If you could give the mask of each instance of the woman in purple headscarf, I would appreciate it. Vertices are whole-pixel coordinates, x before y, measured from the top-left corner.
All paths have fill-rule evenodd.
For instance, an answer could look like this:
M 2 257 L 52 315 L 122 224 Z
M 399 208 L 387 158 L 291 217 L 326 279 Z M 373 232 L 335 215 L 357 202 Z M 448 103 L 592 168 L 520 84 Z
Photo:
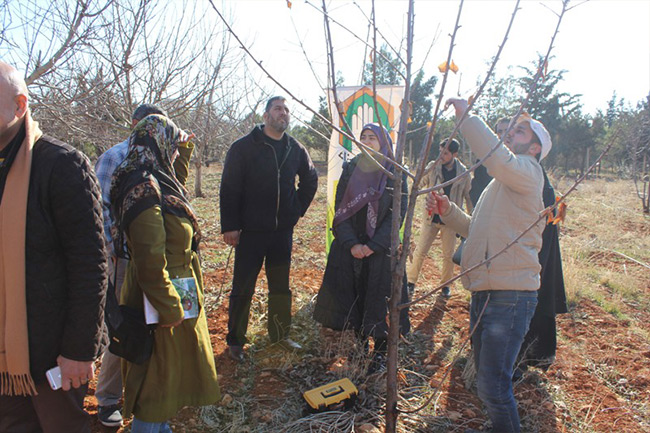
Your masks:
M 362 153 L 345 164 L 337 187 L 333 225 L 334 240 L 331 246 L 321 288 L 318 295 L 313 317 L 324 326 L 335 330 L 354 329 L 366 351 L 370 336 L 374 341 L 374 352 L 369 370 L 377 370 L 385 364 L 387 329 L 387 299 L 390 295 L 391 281 L 391 229 L 393 194 L 393 181 L 378 167 L 377 162 L 390 172 L 394 171 L 393 166 L 383 158 L 366 155 Z M 366 124 L 361 133 L 360 142 L 388 157 L 393 157 L 392 141 L 387 131 L 377 124 Z M 403 176 L 402 186 L 401 215 L 402 220 L 406 212 L 408 191 L 406 177 Z M 400 325 L 402 334 L 408 333 L 410 327 L 407 310 L 402 310 Z M 401 293 L 403 302 L 407 300 L 406 279 Z

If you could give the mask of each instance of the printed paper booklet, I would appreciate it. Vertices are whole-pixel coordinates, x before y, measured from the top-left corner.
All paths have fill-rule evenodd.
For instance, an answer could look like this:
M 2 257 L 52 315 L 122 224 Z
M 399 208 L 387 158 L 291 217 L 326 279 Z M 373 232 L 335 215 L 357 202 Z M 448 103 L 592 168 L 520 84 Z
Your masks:
M 199 311 L 198 293 L 195 279 L 191 276 L 186 278 L 176 278 L 171 280 L 181 300 L 184 312 L 184 319 L 189 319 L 198 317 Z M 144 294 L 144 302 L 145 320 L 147 324 L 155 324 L 159 322 L 159 314 Z

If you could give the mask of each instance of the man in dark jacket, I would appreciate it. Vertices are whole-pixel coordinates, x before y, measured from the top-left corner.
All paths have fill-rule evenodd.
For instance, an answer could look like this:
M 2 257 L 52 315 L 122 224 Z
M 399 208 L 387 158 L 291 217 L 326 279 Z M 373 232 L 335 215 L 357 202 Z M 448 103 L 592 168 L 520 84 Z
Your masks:
M 513 380 L 519 380 L 528 366 L 535 366 L 545 370 L 554 362 L 557 345 L 556 315 L 568 312 L 559 239 L 559 226 L 548 221 L 542 234 L 542 247 L 539 254 L 539 261 L 541 266 L 540 277 L 540 287 L 538 291 L 538 302 L 527 333 L 522 344 L 513 376 Z M 545 171 L 543 171 L 544 178 L 543 201 L 546 208 L 556 203 L 556 195 Z M 557 211 L 553 211 L 555 217 Z
M 289 287 L 289 275 L 292 247 L 293 227 L 306 212 L 317 190 L 317 172 L 305 147 L 285 133 L 289 123 L 290 117 L 285 98 L 275 96 L 268 101 L 263 117 L 265 125 L 257 126 L 247 135 L 233 143 L 226 156 L 223 172 L 220 193 L 221 228 L 226 244 L 236 246 L 232 292 L 230 298 L 227 342 L 230 356 L 237 361 L 243 360 L 250 305 L 258 275 L 264 261 L 269 288 L 268 315 L 268 330 L 271 343 L 279 343 L 286 349 L 301 349 L 300 345 L 288 338 L 291 321 L 291 291 Z M 296 175 L 299 182 L 296 190 Z
M 59 141 L 42 135 L 37 123 L 32 120 L 28 106 L 28 95 L 25 83 L 17 70 L 0 61 L 0 223 L 0 432 L 90 432 L 90 418 L 83 408 L 83 399 L 93 375 L 93 363 L 103 349 L 103 316 L 107 279 L 107 259 L 103 237 L 100 189 L 87 158 L 73 148 Z M 61 390 L 53 391 L 46 378 L 46 371 L 59 366 Z

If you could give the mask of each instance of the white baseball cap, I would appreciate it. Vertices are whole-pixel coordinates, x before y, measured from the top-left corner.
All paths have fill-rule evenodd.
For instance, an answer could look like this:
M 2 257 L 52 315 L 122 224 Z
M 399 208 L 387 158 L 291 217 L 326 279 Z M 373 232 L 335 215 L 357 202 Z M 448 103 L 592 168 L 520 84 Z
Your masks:
M 541 147 L 540 161 L 546 157 L 550 151 L 552 147 L 552 143 L 551 138 L 549 133 L 542 123 L 530 117 L 526 117 L 523 121 L 528 121 L 530 126 L 532 130 L 536 135 L 539 139 Z

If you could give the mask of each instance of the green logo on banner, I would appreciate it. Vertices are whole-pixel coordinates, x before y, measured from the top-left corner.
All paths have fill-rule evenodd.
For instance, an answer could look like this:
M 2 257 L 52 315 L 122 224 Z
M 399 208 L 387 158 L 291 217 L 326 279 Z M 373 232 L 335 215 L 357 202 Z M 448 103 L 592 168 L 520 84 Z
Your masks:
M 373 99 L 371 89 L 364 87 L 342 102 L 345 108 L 345 119 L 348 125 L 352 125 L 355 115 L 366 106 L 375 110 L 375 104 Z M 381 119 L 381 124 L 391 133 L 392 116 L 389 116 L 390 105 L 384 100 L 378 96 L 377 99 L 377 110 L 373 114 L 373 122 L 378 123 Z M 348 138 L 341 135 L 342 139 L 341 145 L 349 151 L 352 151 L 353 145 L 352 141 Z

